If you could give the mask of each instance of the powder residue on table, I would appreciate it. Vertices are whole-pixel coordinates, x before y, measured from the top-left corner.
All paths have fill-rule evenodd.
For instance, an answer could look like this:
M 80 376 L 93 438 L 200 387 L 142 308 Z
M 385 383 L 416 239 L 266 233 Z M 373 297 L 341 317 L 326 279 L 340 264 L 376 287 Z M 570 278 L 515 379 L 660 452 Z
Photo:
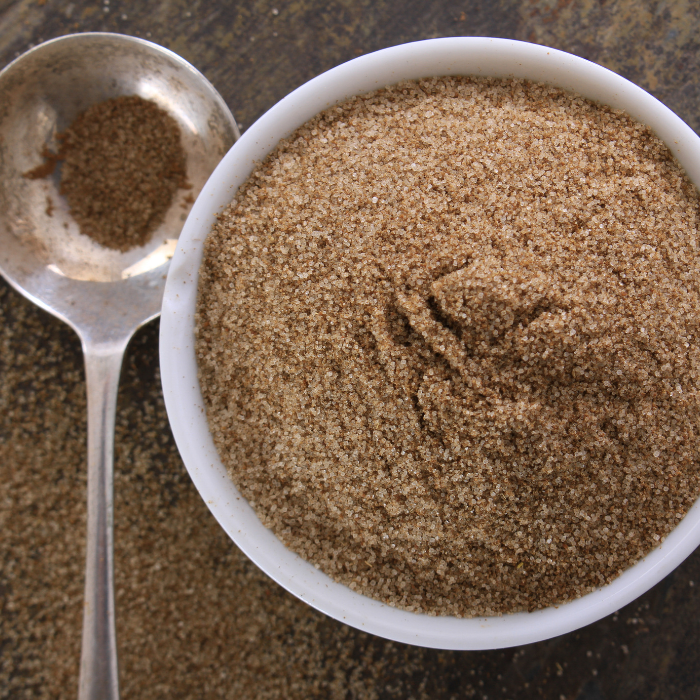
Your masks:
M 218 449 L 234 480 L 264 522 L 292 549 L 337 580 L 388 604 L 413 611 L 464 616 L 531 610 L 573 599 L 609 581 L 656 546 L 683 517 L 700 492 L 698 473 L 698 194 L 665 147 L 649 130 L 620 113 L 550 87 L 518 81 L 447 78 L 402 84 L 333 107 L 302 127 L 257 167 L 207 239 L 198 306 L 197 352 L 208 418 Z

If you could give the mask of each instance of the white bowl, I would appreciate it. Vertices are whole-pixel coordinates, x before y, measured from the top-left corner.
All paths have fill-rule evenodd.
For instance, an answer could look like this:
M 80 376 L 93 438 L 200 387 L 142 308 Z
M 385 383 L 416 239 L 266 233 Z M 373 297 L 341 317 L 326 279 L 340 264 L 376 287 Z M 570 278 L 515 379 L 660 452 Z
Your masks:
M 700 543 L 700 507 L 697 503 L 661 545 L 611 583 L 572 602 L 538 611 L 485 618 L 435 617 L 398 610 L 354 592 L 337 583 L 289 550 L 264 526 L 230 480 L 218 456 L 208 426 L 198 380 L 195 355 L 194 319 L 199 269 L 204 242 L 216 217 L 254 168 L 279 142 L 317 113 L 348 98 L 403 80 L 445 75 L 510 76 L 545 82 L 623 110 L 652 128 L 677 157 L 694 183 L 700 183 L 700 139 L 681 119 L 648 93 L 607 69 L 561 51 L 512 40 L 481 38 L 442 38 L 398 46 L 357 58 L 322 74 L 288 95 L 251 126 L 223 159 L 200 194 L 183 229 L 170 269 L 163 302 L 160 344 L 162 378 L 168 415 L 180 453 L 193 481 L 215 517 L 240 549 L 274 580 L 302 600 L 334 618 L 367 632 L 405 643 L 444 649 L 491 649 L 531 643 L 569 632 L 614 612 L 648 590 L 681 563 Z

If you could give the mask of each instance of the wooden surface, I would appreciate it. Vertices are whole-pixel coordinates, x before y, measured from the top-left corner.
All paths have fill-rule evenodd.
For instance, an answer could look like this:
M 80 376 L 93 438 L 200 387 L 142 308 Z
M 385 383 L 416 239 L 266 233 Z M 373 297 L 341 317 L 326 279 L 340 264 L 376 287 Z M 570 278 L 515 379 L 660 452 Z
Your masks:
M 251 565 L 227 539 L 192 486 L 177 453 L 167 423 L 157 369 L 157 325 L 142 329 L 130 346 L 122 377 L 117 431 L 116 522 L 117 608 L 123 698 L 433 698 L 617 700 L 700 697 L 700 553 L 696 553 L 648 594 L 615 615 L 563 637 L 517 649 L 488 652 L 439 652 L 386 642 L 338 624 L 293 599 Z M 113 31 L 145 37 L 180 53 L 212 80 L 244 129 L 290 90 L 321 72 L 360 54 L 403 42 L 441 36 L 501 36 L 547 44 L 597 61 L 633 80 L 665 102 L 695 129 L 700 129 L 700 4 L 694 1 L 564 0 L 473 2 L 267 0 L 245 3 L 162 1 L 148 3 L 21 1 L 0 0 L 0 68 L 36 43 L 71 32 Z M 79 658 L 84 533 L 85 392 L 79 343 L 72 332 L 0 283 L 0 698 L 75 698 Z

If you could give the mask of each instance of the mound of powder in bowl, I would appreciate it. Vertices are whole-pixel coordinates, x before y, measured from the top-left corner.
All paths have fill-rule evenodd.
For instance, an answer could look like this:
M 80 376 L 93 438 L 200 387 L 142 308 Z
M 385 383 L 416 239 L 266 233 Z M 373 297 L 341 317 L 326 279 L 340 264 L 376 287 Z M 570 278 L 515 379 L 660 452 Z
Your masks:
M 399 608 L 436 615 L 473 616 L 532 610 L 574 599 L 611 580 L 658 545 L 699 497 L 699 333 L 698 193 L 665 146 L 649 130 L 622 113 L 550 87 L 520 81 L 444 78 L 399 84 L 328 109 L 299 129 L 256 168 L 207 238 L 198 302 L 197 353 L 208 419 L 218 450 L 235 483 L 263 521 L 289 548 L 352 589 Z

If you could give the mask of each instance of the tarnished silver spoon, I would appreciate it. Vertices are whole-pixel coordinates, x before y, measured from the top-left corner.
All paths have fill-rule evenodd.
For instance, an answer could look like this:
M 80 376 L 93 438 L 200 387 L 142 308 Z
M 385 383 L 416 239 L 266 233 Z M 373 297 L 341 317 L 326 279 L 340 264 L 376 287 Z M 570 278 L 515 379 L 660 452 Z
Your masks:
M 128 342 L 138 328 L 159 315 L 168 265 L 190 203 L 239 134 L 231 113 L 212 85 L 194 68 L 172 52 L 149 42 L 119 34 L 91 33 L 66 36 L 45 43 L 25 53 L 0 72 L 0 271 L 10 284 L 36 304 L 69 324 L 79 334 L 85 358 L 88 407 L 88 515 L 85 592 L 79 700 L 118 700 L 118 681 L 113 574 L 113 447 L 117 392 L 121 365 Z M 187 178 L 193 189 L 180 191 L 162 223 L 145 246 L 123 252 L 106 249 L 80 233 L 58 188 L 58 173 L 47 179 L 30 180 L 22 175 L 41 164 L 40 152 L 45 145 L 56 150 L 55 135 L 91 104 L 122 95 L 137 95 L 155 102 L 179 122 L 187 163 Z

